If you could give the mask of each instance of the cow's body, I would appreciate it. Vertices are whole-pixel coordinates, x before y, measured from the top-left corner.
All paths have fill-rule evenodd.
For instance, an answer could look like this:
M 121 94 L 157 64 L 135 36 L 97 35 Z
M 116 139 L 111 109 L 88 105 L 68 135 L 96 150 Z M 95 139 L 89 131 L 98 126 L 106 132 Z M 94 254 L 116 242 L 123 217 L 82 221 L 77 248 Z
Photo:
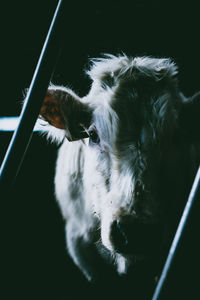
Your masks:
M 160 262 L 168 247 L 189 192 L 196 171 L 199 163 L 199 124 L 200 98 L 199 94 L 189 100 L 185 98 L 178 90 L 176 78 L 177 68 L 169 59 L 139 58 L 132 59 L 125 56 L 117 57 L 111 56 L 105 59 L 95 61 L 89 74 L 93 81 L 91 89 L 87 96 L 81 99 L 70 90 L 63 87 L 50 86 L 40 114 L 61 133 L 61 138 L 65 137 L 59 151 L 56 169 L 55 184 L 56 196 L 66 223 L 66 230 L 67 248 L 72 258 L 89 280 L 103 280 L 106 274 L 116 274 L 125 276 L 129 274 L 139 273 L 140 265 L 143 272 L 156 275 L 158 271 Z

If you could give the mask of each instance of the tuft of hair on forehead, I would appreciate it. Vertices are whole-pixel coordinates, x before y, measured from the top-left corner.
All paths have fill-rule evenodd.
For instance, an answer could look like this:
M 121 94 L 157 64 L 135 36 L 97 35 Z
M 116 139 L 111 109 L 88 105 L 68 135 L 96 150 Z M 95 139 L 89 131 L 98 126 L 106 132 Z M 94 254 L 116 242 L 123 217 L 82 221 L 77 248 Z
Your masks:
M 113 56 L 115 55 L 109 54 L 104 54 L 103 57 L 99 58 L 94 58 L 90 59 L 90 68 L 87 72 L 91 79 L 95 80 L 96 79 L 102 79 L 102 76 L 109 74 L 115 75 L 113 74 L 120 69 L 128 68 L 127 67 L 128 63 L 129 65 L 129 60 L 127 56 L 125 55 Z
M 176 64 L 169 58 L 163 58 L 143 57 L 137 57 L 133 59 L 134 65 L 136 69 L 148 77 L 153 77 L 156 81 L 160 80 L 165 77 L 173 77 L 178 74 L 178 69 Z
M 125 54 L 116 56 L 108 54 L 104 54 L 103 58 L 90 59 L 91 66 L 87 73 L 93 81 L 97 80 L 101 81 L 105 81 L 113 85 L 115 80 L 120 79 L 126 77 L 132 77 L 137 79 L 137 77 L 142 75 L 146 77 L 150 77 L 157 81 L 158 81 L 165 77 L 171 78 L 175 76 L 178 72 L 176 64 L 169 58 L 156 58 L 148 56 L 138 57 L 134 57 L 136 58 L 126 56 Z

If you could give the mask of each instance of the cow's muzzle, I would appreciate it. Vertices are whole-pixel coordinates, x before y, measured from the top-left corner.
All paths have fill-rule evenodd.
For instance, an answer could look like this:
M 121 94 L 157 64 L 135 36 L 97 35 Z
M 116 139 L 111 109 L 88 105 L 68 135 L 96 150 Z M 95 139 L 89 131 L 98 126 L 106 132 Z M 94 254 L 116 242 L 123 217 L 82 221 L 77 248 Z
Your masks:
M 110 238 L 112 245 L 116 252 L 124 254 L 131 254 L 135 256 L 148 256 L 156 253 L 160 250 L 162 238 L 163 230 L 161 225 L 156 223 L 147 223 L 140 220 L 131 216 L 124 216 L 117 219 L 112 223 L 111 230 Z

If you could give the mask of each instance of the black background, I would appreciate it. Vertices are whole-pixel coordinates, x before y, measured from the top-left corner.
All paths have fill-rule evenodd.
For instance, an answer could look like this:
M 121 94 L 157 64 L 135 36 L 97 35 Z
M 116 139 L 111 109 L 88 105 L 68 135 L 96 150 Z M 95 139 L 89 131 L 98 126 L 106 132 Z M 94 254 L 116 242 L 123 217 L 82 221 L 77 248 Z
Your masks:
M 179 86 L 188 97 L 200 89 L 199 71 L 200 67 L 199 16 L 198 1 L 176 1 L 140 0 L 125 1 L 80 1 L 68 2 L 65 20 L 62 30 L 63 44 L 63 49 L 52 79 L 53 83 L 71 86 L 80 95 L 86 94 L 90 83 L 83 70 L 88 67 L 88 58 L 97 57 L 104 53 L 110 53 L 115 54 L 123 52 L 131 56 L 142 55 L 150 55 L 160 57 L 170 57 L 179 65 Z M 2 272 L 4 280 L 2 284 L 6 292 L 2 299 L 13 299 L 14 295 L 21 299 L 74 299 L 80 290 L 86 295 L 88 287 L 86 282 L 67 256 L 65 249 L 64 232 L 64 226 L 60 213 L 53 195 L 53 177 L 57 146 L 49 144 L 35 133 L 11 196 L 1 195 L 2 231 L 1 255 L 3 264 Z M 24 90 L 29 87 L 34 70 L 54 12 L 57 4 L 57 0 L 45 1 L 9 1 L 1 5 L 1 75 L 2 73 L 0 116 L 8 116 L 19 115 Z M 186 263 L 187 258 L 192 256 L 192 250 L 183 258 L 187 275 L 176 274 L 176 293 L 181 294 L 180 289 L 184 290 L 179 299 L 183 299 L 183 294 L 191 295 L 185 299 L 195 299 L 192 284 L 183 289 L 184 283 L 194 276 L 195 264 Z M 0 132 L 0 158 L 2 159 L 12 134 Z

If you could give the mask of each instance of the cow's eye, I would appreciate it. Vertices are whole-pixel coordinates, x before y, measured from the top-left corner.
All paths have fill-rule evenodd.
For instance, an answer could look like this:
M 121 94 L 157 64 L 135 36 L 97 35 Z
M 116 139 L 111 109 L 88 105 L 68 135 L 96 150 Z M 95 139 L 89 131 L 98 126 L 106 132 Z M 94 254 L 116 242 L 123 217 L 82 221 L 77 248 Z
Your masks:
M 91 142 L 94 144 L 99 144 L 100 143 L 100 139 L 96 130 L 93 129 L 89 131 L 89 135 L 90 141 Z

